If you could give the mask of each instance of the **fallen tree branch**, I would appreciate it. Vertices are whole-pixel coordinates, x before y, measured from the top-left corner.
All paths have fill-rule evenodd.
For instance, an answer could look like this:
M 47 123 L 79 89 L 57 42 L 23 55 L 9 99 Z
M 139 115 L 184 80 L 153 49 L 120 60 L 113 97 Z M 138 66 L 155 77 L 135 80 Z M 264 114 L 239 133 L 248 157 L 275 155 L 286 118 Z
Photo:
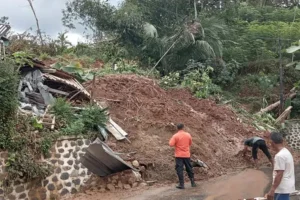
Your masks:
M 291 112 L 292 106 L 289 106 L 275 121 L 276 125 L 277 123 L 281 123 L 288 117 Z
M 278 101 L 270 105 L 265 108 L 261 109 L 257 114 L 262 114 L 264 113 L 272 110 L 280 105 L 280 101 Z M 296 93 L 291 93 L 288 97 L 292 99 L 293 98 L 296 96 Z

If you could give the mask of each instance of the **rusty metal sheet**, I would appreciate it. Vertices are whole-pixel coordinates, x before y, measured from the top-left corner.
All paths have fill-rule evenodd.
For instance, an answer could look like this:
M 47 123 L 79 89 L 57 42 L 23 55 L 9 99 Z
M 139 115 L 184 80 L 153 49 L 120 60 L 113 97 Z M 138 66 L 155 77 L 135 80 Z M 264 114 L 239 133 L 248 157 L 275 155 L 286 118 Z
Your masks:
M 135 170 L 133 171 L 138 171 L 138 170 L 129 165 L 112 150 L 103 142 L 98 138 L 97 138 L 95 142 L 90 145 L 87 149 L 86 153 L 80 159 L 81 163 L 88 169 L 93 173 L 101 177 L 103 177 L 130 169 Z

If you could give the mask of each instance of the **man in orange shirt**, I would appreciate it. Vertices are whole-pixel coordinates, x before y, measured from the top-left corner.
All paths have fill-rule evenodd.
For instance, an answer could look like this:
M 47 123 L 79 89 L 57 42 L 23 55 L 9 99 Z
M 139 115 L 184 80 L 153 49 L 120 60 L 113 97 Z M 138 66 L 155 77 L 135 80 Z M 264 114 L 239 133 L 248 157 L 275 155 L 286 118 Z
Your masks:
M 179 179 L 179 185 L 176 187 L 179 189 L 184 189 L 184 176 L 183 171 L 185 166 L 187 172 L 190 180 L 191 180 L 191 183 L 192 187 L 196 187 L 195 181 L 194 180 L 194 176 L 193 169 L 191 164 L 190 155 L 190 147 L 192 143 L 192 139 L 190 134 L 184 131 L 183 132 L 184 125 L 182 124 L 178 124 L 177 126 L 178 132 L 172 136 L 172 137 L 169 142 L 170 147 L 175 147 L 175 149 L 176 171 Z

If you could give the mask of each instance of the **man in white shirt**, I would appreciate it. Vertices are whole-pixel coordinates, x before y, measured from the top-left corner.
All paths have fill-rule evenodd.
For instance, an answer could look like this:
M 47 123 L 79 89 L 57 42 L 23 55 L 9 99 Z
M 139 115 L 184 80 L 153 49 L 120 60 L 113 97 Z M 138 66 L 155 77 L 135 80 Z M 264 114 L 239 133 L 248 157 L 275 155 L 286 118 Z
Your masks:
M 271 133 L 272 146 L 276 151 L 277 152 L 274 159 L 273 179 L 273 183 L 271 188 L 268 194 L 267 195 L 268 200 L 289 200 L 289 194 L 295 191 L 295 182 L 294 163 L 292 155 L 289 151 L 289 150 L 284 147 L 283 142 L 283 138 L 281 134 L 276 132 Z

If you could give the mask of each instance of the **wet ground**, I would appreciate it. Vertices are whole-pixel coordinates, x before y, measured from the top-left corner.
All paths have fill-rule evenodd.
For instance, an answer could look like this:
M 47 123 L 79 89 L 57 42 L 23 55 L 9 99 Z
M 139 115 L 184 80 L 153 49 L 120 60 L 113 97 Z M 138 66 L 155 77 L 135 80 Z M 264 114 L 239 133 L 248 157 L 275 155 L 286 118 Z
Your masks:
M 198 188 L 191 188 L 189 183 L 186 183 L 186 190 L 181 190 L 175 189 L 175 185 L 168 186 L 156 185 L 151 187 L 137 188 L 126 191 L 117 191 L 113 193 L 100 193 L 96 191 L 90 191 L 85 194 L 79 194 L 67 200 L 72 200 L 110 200 L 235 200 L 248 198 L 263 197 L 269 189 L 271 185 L 272 175 L 271 167 L 266 167 L 259 170 L 249 169 L 207 181 L 198 182 Z M 300 189 L 300 165 L 297 165 L 295 169 L 296 179 L 296 189 Z M 300 197 L 292 197 L 291 200 L 300 200 Z

